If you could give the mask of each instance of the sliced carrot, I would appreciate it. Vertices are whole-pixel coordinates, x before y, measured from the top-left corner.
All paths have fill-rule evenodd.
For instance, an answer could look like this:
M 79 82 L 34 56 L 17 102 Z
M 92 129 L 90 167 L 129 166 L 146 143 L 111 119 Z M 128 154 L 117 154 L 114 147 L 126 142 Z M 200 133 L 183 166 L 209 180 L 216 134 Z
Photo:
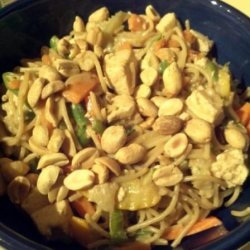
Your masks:
M 75 216 L 73 216 L 70 221 L 69 223 L 70 233 L 71 233 L 73 238 L 81 245 L 86 247 L 86 245 L 93 243 L 99 239 L 100 239 L 100 237 L 89 225 L 86 220 L 83 219 Z
M 14 90 L 19 89 L 21 82 L 20 80 L 11 80 L 13 81 L 9 81 L 8 84 L 8 88 L 12 90 Z
M 195 42 L 196 40 L 195 36 L 189 31 L 191 30 L 184 30 L 183 33 L 184 38 L 187 43 L 191 44 Z
M 242 124 L 246 126 L 249 123 L 250 119 L 250 103 L 248 102 L 246 103 L 237 110 L 236 111 L 237 114 Z
M 167 46 L 167 41 L 165 39 L 161 39 L 157 41 L 154 43 L 154 50 L 156 51 Z
M 52 63 L 52 62 L 48 54 L 44 54 L 41 59 L 42 62 L 47 65 L 51 65 Z
M 90 91 L 92 90 L 98 85 L 99 81 L 96 75 L 88 72 L 87 72 L 82 73 L 71 77 L 67 80 L 66 85 L 67 83 L 67 88 L 63 91 L 63 95 L 68 101 L 76 104 L 81 102 L 82 101 L 88 96 Z
M 145 28 L 146 23 L 144 19 L 138 15 L 134 14 L 133 14 L 129 17 L 128 22 L 128 29 L 133 32 L 144 30 Z
M 250 122 L 248 122 L 248 124 L 246 126 L 247 131 L 249 138 L 250 136 Z
M 140 242 L 131 242 L 119 247 L 114 247 L 114 250 L 151 250 L 151 248 L 149 244 L 145 244 Z
M 187 236 L 195 234 L 217 226 L 222 225 L 222 222 L 217 218 L 213 216 L 209 216 L 211 217 L 208 217 L 199 221 L 192 226 L 186 235 Z M 168 240 L 175 240 L 180 234 L 183 229 L 183 226 L 176 226 L 169 229 L 168 228 L 163 238 L 164 238 Z
M 173 48 L 180 48 L 181 47 L 179 43 L 175 40 L 171 38 L 170 38 L 167 43 L 168 47 Z
M 128 49 L 132 49 L 132 46 L 129 42 L 125 41 L 126 42 L 121 42 L 117 48 L 117 51 Z
M 71 203 L 72 206 L 82 218 L 84 218 L 86 214 L 93 215 L 95 212 L 95 210 L 92 204 L 84 197 L 81 198 L 76 200 Z

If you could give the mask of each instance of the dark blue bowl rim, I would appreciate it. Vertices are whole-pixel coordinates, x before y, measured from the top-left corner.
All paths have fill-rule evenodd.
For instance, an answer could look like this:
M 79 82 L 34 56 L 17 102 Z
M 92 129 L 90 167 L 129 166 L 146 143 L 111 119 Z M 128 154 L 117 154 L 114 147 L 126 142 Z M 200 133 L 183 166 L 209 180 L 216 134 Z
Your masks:
M 226 236 L 220 239 L 216 240 L 204 247 L 196 249 L 203 250 L 220 250 L 222 249 L 233 250 L 244 244 L 250 240 L 249 231 L 250 233 L 250 220 L 247 220 L 231 232 Z M 47 250 L 52 249 L 31 240 L 25 237 L 4 225 L 4 224 L 0 222 L 0 246 L 4 247 L 9 250 L 13 249 L 13 250 L 17 249 L 28 250 L 35 249 L 40 250 Z M 238 10 L 231 6 L 219 0 L 197 0 L 208 6 L 208 7 L 215 4 L 219 6 L 221 11 L 230 12 L 231 15 L 237 17 L 245 25 L 250 29 L 250 18 Z M 35 2 L 37 2 L 33 0 L 19 0 L 1 9 L 0 10 L 0 19 L 15 11 L 18 11 L 22 9 Z

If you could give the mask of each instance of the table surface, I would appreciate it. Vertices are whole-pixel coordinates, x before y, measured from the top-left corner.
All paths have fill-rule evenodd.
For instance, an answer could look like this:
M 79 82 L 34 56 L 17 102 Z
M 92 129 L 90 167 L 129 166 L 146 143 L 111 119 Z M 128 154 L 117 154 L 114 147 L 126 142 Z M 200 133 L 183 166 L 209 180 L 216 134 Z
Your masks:
M 250 17 L 250 0 L 222 0 L 225 2 L 229 4 L 238 9 L 248 16 Z

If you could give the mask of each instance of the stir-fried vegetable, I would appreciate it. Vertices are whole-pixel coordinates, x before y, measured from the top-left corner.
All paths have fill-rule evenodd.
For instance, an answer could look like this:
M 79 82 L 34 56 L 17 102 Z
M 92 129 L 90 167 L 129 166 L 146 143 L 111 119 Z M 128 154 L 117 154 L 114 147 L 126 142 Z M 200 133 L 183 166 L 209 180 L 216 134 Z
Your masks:
M 147 208 L 149 208 L 157 204 L 161 198 L 160 194 L 159 193 L 159 188 L 150 180 L 146 182 L 145 180 L 147 177 L 146 175 L 144 178 L 140 179 L 136 179 L 122 183 L 121 185 L 125 193 L 125 194 L 124 198 L 120 201 L 118 205 L 120 209 L 130 210 L 132 211 Z
M 124 12 L 120 11 L 115 14 L 116 15 L 111 16 L 108 20 L 103 22 L 100 24 L 100 28 L 102 29 L 104 37 L 104 44 L 107 45 L 113 42 L 113 33 L 122 26 L 122 25 L 127 18 L 128 16 L 128 14 Z
M 121 243 L 127 239 L 127 237 L 126 233 L 124 229 L 124 223 L 123 212 L 120 210 L 114 210 L 114 211 L 110 213 L 110 217 L 109 224 L 111 238 L 114 243 Z
M 87 214 L 88 214 L 92 216 L 95 212 L 95 210 L 92 204 L 84 197 L 80 198 L 76 200 L 71 203 L 72 206 L 83 219 L 86 213 Z
M 236 111 L 237 114 L 241 123 L 245 126 L 249 136 L 250 136 L 250 103 L 248 102 L 246 103 L 237 110 Z
M 237 114 L 242 124 L 246 126 L 249 123 L 250 119 L 250 103 L 248 102 L 246 103 L 237 110 L 236 111 Z
M 7 72 L 3 73 L 2 77 L 4 84 L 7 89 L 11 91 L 15 94 L 17 94 L 21 83 L 19 76 L 17 74 L 10 72 Z
M 86 132 L 87 125 L 88 121 L 86 117 L 85 118 L 85 113 L 86 113 L 82 105 L 80 104 L 71 104 L 71 109 L 72 115 L 75 121 L 77 126 L 76 129 L 76 134 L 79 141 L 82 146 L 86 146 L 89 142 L 89 139 Z
M 72 104 L 71 107 L 72 115 L 77 125 L 77 126 L 82 127 L 86 127 L 87 125 L 88 120 L 87 119 L 85 116 L 86 112 L 81 104 Z
M 90 227 L 86 220 L 80 218 L 75 216 L 73 216 L 70 221 L 70 231 L 72 235 L 72 236 L 77 242 L 83 246 L 85 246 L 94 242 L 99 239 L 100 239 L 99 235 Z
M 128 29 L 133 32 L 140 31 L 146 28 L 145 26 L 146 24 L 144 19 L 138 15 L 134 14 L 133 14 L 129 17 L 128 22 Z
M 116 201 L 116 197 L 119 186 L 115 183 L 109 183 L 109 182 L 107 183 L 96 185 L 91 189 L 90 189 L 88 193 L 88 197 L 89 201 L 96 203 L 99 208 L 106 212 L 112 213 L 111 212 L 114 210 Z
M 169 65 L 169 63 L 165 60 L 161 61 L 161 63 L 159 65 L 159 73 L 162 75 L 165 70 Z
M 89 94 L 90 90 L 91 91 L 98 85 L 99 81 L 96 75 L 88 72 L 83 72 L 83 73 L 76 75 L 73 76 L 67 79 L 67 86 L 65 90 L 63 92 L 63 96 L 69 101 L 73 103 L 77 104 L 84 100 Z
M 49 43 L 50 47 L 51 48 L 55 50 L 56 52 L 57 50 L 57 46 L 59 39 L 58 37 L 54 35 L 55 36 L 52 36 Z
M 87 145 L 88 145 L 88 144 L 90 141 L 89 137 L 87 136 L 86 129 L 85 127 L 77 127 L 76 130 L 76 134 L 78 139 L 80 143 L 83 147 Z
M 206 65 L 207 69 L 211 74 L 212 78 L 214 81 L 218 81 L 218 65 L 212 61 L 210 60 L 208 60 Z
M 101 24 L 101 28 L 104 33 L 107 34 L 111 35 L 112 34 L 121 26 L 126 19 L 127 19 L 128 15 L 126 12 L 119 11 L 114 15 L 112 16 L 106 21 Z
M 95 119 L 94 119 L 92 123 L 92 127 L 94 131 L 100 134 L 102 134 L 105 129 L 105 127 L 102 121 Z
M 210 216 L 199 221 L 192 226 L 186 235 L 186 236 L 195 234 L 209 229 L 215 227 L 222 225 L 222 222 L 217 218 L 213 216 Z M 176 226 L 167 230 L 164 236 L 167 240 L 173 240 L 177 238 L 181 232 L 182 232 L 183 228 L 182 226 Z
M 148 236 L 152 235 L 152 231 L 151 231 L 148 229 L 141 229 L 137 231 L 134 236 L 135 236 L 136 239 L 139 239 L 145 237 L 150 237 Z

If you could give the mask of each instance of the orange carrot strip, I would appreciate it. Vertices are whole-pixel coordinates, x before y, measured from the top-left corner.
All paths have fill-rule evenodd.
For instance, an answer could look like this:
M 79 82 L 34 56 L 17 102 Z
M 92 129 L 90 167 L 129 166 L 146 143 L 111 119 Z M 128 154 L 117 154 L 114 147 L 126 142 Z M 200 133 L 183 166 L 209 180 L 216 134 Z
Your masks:
M 132 45 L 128 42 L 127 41 L 120 43 L 118 47 L 117 46 L 117 51 L 123 50 L 126 49 L 132 49 Z
M 86 247 L 86 245 L 93 243 L 99 239 L 100 239 L 100 237 L 89 225 L 84 219 L 74 216 L 73 216 L 70 221 L 69 223 L 70 233 L 71 233 L 73 238 L 81 245 Z
M 84 218 L 86 213 L 90 215 L 93 215 L 95 212 L 95 210 L 92 204 L 84 197 L 81 198 L 76 200 L 71 203 L 72 206 L 82 218 Z
M 249 123 L 250 119 L 250 103 L 248 102 L 246 103 L 242 106 L 241 105 L 240 109 L 236 110 L 236 112 L 242 124 L 246 126 Z
M 248 133 L 249 138 L 250 136 L 250 122 L 248 122 L 248 125 L 247 123 L 246 127 Z
M 211 217 L 208 217 L 199 221 L 192 226 L 186 235 L 187 236 L 195 234 L 206 230 L 217 226 L 222 225 L 222 222 L 217 218 L 213 216 L 209 216 Z M 183 229 L 185 227 L 181 226 L 178 226 L 168 229 L 163 237 L 164 238 L 168 240 L 175 240 L 179 235 Z
M 168 43 L 168 47 L 173 48 L 180 48 L 180 44 L 175 40 L 171 38 L 169 39 L 167 45 Z
M 14 90 L 19 89 L 21 82 L 18 80 L 13 80 L 9 82 L 8 81 L 8 85 L 9 89 Z
M 156 51 L 167 46 L 167 43 L 165 39 L 161 39 L 157 41 L 154 43 L 154 50 Z
M 140 31 L 144 29 L 145 25 L 145 20 L 141 17 L 139 15 L 133 14 L 129 17 L 128 22 L 128 29 L 133 32 Z
M 184 30 L 183 33 L 183 34 L 185 41 L 189 43 L 190 44 L 194 43 L 196 40 L 196 39 L 192 33 L 188 30 Z
M 48 54 L 44 54 L 41 59 L 42 62 L 47 65 L 51 65 L 52 63 L 50 58 Z
M 139 242 L 131 242 L 119 247 L 115 247 L 114 250 L 151 250 L 151 249 L 150 245 Z
M 67 88 L 62 93 L 65 98 L 70 102 L 77 104 L 84 100 L 85 97 L 88 96 L 89 92 L 93 90 L 97 85 L 99 82 L 99 81 L 96 75 L 86 72 L 85 72 L 78 75 L 74 76 L 73 81 L 69 83 Z

